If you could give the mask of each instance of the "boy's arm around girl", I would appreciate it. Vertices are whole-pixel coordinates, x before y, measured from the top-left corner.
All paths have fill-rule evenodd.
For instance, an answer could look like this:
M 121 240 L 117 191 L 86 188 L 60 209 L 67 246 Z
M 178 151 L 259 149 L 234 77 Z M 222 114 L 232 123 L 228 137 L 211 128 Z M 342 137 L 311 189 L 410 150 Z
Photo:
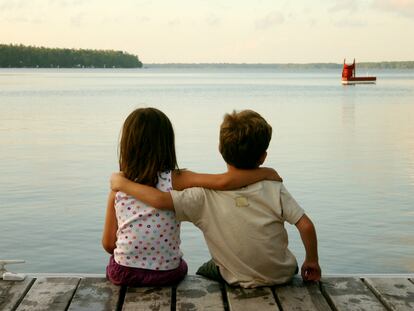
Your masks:
M 153 208 L 174 210 L 174 203 L 171 194 L 168 192 L 163 192 L 150 186 L 135 183 L 122 176 L 122 173 L 114 173 L 111 177 L 111 187 L 113 191 L 121 191 L 129 194 L 154 207 Z M 319 265 L 316 230 L 312 222 L 306 214 L 303 215 L 295 224 L 295 225 L 299 232 L 306 252 L 306 256 L 301 268 L 301 275 L 304 281 L 319 281 L 321 277 L 321 269 Z M 237 172 L 237 168 L 231 172 Z
M 263 180 L 283 181 L 282 179 L 274 169 L 263 167 L 250 170 L 236 170 L 220 174 L 205 174 L 197 173 L 187 170 L 172 170 L 173 189 L 178 190 L 182 190 L 188 188 L 197 186 L 214 189 L 223 190 L 228 190 L 238 188 Z M 112 186 L 113 190 L 109 192 L 107 203 L 105 222 L 102 240 L 103 247 L 109 254 L 113 254 L 113 252 L 116 247 L 118 224 L 114 206 L 116 191 L 121 190 L 121 185 L 126 187 L 122 191 L 128 194 L 134 195 L 135 185 L 138 185 L 138 192 L 141 185 L 132 183 L 122 183 L 122 179 L 116 179 L 118 175 L 123 177 L 123 173 L 113 173 Z M 173 202 L 170 196 L 165 193 L 151 187 L 142 185 L 148 190 L 139 195 L 134 196 L 139 197 L 141 201 L 147 203 L 156 208 L 174 210 Z M 118 188 L 116 181 L 119 180 L 120 184 Z

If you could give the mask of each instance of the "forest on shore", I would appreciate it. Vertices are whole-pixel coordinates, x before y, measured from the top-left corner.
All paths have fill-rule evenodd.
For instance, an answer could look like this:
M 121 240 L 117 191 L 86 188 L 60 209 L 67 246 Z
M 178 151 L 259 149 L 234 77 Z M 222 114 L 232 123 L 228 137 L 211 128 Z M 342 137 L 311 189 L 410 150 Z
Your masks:
M 5 68 L 142 68 L 142 63 L 137 56 L 122 51 L 106 50 L 78 49 L 56 48 L 37 47 L 21 45 L 5 44 L 0 44 L 0 67 Z

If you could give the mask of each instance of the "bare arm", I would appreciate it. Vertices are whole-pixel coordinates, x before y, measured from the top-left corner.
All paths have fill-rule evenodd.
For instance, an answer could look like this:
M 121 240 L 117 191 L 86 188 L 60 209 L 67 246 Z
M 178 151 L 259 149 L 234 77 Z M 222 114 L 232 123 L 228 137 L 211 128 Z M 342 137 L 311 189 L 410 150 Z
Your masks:
M 111 191 L 108 196 L 107 206 L 106 213 L 105 222 L 102 239 L 102 246 L 109 254 L 113 254 L 113 252 L 116 247 L 116 241 L 117 239 L 116 234 L 118 227 L 117 222 L 114 205 L 115 201 L 115 192 Z
M 295 225 L 300 233 L 301 238 L 305 248 L 306 254 L 305 260 L 303 264 L 301 269 L 301 273 L 303 280 L 308 281 L 319 281 L 321 277 L 321 269 L 318 262 L 317 238 L 315 229 L 313 224 L 311 220 L 304 214 Z
M 141 184 L 135 183 L 123 177 L 121 173 L 113 173 L 110 180 L 111 184 L 111 189 L 114 191 L 121 191 L 137 198 L 147 204 L 155 208 L 161 209 L 165 209 L 174 210 L 172 198 L 169 192 L 163 192 L 153 187 Z
M 192 187 L 200 187 L 218 190 L 228 190 L 237 189 L 242 187 L 259 181 L 266 180 L 282 181 L 282 179 L 274 169 L 266 168 L 246 169 L 246 170 L 230 167 L 226 173 L 218 174 L 203 174 L 197 173 L 187 170 L 173 171 L 173 188 L 176 190 L 181 190 Z

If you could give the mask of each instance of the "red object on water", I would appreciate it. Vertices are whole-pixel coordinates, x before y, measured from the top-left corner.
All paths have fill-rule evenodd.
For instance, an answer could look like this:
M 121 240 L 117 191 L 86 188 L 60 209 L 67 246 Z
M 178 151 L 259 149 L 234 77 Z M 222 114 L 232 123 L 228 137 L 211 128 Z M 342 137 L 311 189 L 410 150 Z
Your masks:
M 344 63 L 342 73 L 342 84 L 347 84 L 368 83 L 375 83 L 376 81 L 376 77 L 369 76 L 363 77 L 357 77 L 355 76 L 356 70 L 355 58 L 351 65 L 346 64 L 344 58 Z

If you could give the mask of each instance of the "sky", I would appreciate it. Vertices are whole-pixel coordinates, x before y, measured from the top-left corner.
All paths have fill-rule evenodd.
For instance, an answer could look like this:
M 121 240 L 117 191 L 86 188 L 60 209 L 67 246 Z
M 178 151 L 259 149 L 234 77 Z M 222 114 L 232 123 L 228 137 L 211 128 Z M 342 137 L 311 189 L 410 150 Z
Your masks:
M 297 63 L 330 62 L 341 63 L 345 57 L 350 61 L 355 58 L 359 61 L 397 61 L 414 60 L 414 0 L 305 0 L 299 1 L 267 0 L 103 0 L 0 0 L 0 43 L 6 44 L 10 43 L 49 47 L 122 50 L 139 56 L 143 63 Z

